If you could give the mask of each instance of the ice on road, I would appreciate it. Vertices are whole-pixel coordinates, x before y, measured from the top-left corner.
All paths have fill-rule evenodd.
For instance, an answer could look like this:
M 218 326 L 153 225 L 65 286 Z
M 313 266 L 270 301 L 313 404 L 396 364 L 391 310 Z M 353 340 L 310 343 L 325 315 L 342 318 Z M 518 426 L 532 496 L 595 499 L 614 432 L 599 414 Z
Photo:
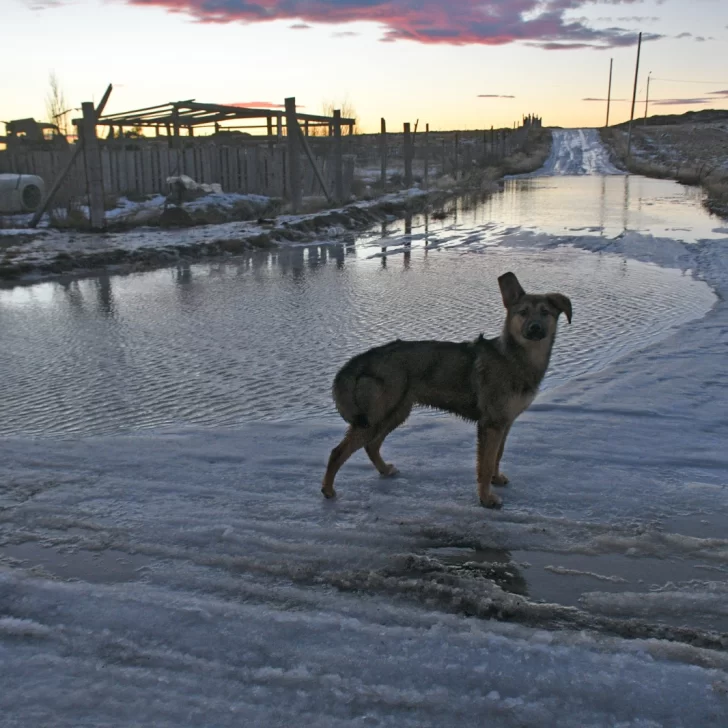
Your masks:
M 553 143 L 550 155 L 542 168 L 536 172 L 526 176 L 596 175 L 616 175 L 624 173 L 613 165 L 609 158 L 609 152 L 602 142 L 596 129 L 564 129 L 552 131 Z

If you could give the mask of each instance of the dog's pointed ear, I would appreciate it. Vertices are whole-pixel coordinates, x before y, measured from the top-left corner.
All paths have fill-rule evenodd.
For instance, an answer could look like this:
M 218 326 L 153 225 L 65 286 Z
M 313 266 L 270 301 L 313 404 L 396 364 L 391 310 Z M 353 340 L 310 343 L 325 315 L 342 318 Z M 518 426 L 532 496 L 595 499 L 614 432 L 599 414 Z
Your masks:
M 507 308 L 517 303 L 526 293 L 518 281 L 517 277 L 511 271 L 499 276 L 498 281 L 501 292 L 504 305 Z
M 556 293 L 547 294 L 547 299 L 552 306 L 566 315 L 568 323 L 571 324 L 572 318 L 572 305 L 570 299 L 562 294 Z

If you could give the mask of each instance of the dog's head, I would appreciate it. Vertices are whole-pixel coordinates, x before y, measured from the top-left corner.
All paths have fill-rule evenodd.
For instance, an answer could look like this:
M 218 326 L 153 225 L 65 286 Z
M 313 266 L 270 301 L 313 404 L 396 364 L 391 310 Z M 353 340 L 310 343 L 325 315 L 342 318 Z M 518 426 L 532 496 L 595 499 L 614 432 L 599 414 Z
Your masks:
M 570 324 L 572 319 L 572 306 L 569 298 L 559 293 L 535 294 L 526 294 L 513 272 L 508 272 L 498 278 L 500 288 L 504 305 L 507 311 L 506 329 L 510 336 L 523 346 L 546 340 L 552 342 L 556 332 L 557 321 L 560 314 L 564 312 Z

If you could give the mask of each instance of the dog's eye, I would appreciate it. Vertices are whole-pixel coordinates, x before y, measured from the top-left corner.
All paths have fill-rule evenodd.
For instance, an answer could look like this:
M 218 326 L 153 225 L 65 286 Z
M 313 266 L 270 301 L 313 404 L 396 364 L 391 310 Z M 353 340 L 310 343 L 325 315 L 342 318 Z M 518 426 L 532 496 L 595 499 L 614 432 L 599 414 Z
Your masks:
M 551 315 L 551 311 L 545 308 L 542 308 L 540 312 L 541 315 L 543 316 L 547 316 Z
M 526 317 L 530 314 L 529 313 L 528 309 L 524 309 L 519 311 L 516 314 L 524 317 Z

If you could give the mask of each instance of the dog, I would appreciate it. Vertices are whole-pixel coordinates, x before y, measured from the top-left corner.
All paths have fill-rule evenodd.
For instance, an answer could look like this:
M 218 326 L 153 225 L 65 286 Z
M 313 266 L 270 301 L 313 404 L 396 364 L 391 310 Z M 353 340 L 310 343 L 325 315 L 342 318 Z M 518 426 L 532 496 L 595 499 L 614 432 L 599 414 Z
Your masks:
M 338 412 L 349 425 L 345 437 L 331 452 L 321 489 L 326 499 L 335 497 L 334 481 L 338 471 L 354 452 L 363 447 L 381 476 L 396 475 L 398 469 L 382 460 L 380 448 L 387 435 L 406 421 L 414 405 L 447 411 L 477 424 L 477 490 L 480 505 L 490 508 L 500 508 L 503 500 L 491 490 L 491 485 L 506 485 L 509 479 L 499 470 L 505 442 L 513 422 L 532 403 L 548 367 L 560 314 L 565 314 L 569 324 L 573 318 L 570 298 L 560 293 L 526 294 L 515 275 L 508 271 L 497 279 L 507 314 L 501 335 L 487 340 L 482 335 L 473 341 L 461 343 L 431 340 L 413 341 L 396 340 L 354 356 L 336 374 L 331 391 Z

